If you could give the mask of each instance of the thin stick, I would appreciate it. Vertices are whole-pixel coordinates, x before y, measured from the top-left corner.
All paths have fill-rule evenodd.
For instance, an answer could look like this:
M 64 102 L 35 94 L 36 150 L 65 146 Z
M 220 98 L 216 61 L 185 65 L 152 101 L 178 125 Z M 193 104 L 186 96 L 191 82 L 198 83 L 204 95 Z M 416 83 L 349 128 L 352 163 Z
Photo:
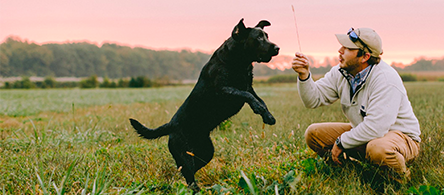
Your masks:
M 292 6 L 291 4 L 292 8 L 294 19 L 296 29 L 297 39 L 298 39 L 299 51 L 302 52 L 301 47 L 299 36 L 297 24 L 295 12 L 293 4 Z

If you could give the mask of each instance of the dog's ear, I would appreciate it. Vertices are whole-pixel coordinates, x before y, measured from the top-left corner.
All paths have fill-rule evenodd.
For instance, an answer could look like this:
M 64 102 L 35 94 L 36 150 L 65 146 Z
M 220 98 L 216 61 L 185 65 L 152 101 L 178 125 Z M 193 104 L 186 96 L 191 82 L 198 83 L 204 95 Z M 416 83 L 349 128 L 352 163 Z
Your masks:
M 264 20 L 261 21 L 255 26 L 260 28 L 263 29 L 265 28 L 263 27 L 269 26 L 272 24 L 268 21 Z
M 243 35 L 246 30 L 246 28 L 243 22 L 244 19 L 242 18 L 239 22 L 234 28 L 232 32 L 232 37 L 234 40 L 238 40 L 242 39 Z

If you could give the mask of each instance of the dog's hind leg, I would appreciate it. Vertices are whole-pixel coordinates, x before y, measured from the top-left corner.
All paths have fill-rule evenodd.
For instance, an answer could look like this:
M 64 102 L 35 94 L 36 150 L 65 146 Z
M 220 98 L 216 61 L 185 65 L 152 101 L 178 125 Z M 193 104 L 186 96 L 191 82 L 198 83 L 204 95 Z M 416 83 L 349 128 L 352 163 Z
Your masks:
M 189 145 L 189 141 L 186 137 L 181 134 L 172 133 L 174 134 L 170 134 L 168 144 L 169 149 L 176 163 L 178 170 L 180 170 L 188 185 L 194 192 L 200 191 L 200 190 L 196 183 L 194 175 L 194 159 L 192 155 L 192 149 Z
M 206 165 L 212 159 L 214 152 L 214 148 L 210 138 L 208 137 L 199 138 L 192 136 L 191 140 L 189 136 L 185 136 L 181 134 L 171 134 L 168 144 L 171 153 L 176 162 L 177 166 L 180 170 L 182 174 L 185 178 L 189 188 L 196 192 L 200 191 L 200 190 L 195 180 L 195 173 L 200 169 Z
M 190 140 L 192 140 L 193 152 L 195 160 L 194 168 L 196 172 L 209 163 L 213 157 L 214 153 L 214 147 L 211 140 L 209 136 L 203 136 L 199 137 L 194 137 Z
M 194 161 L 193 168 L 193 175 L 199 170 L 205 166 L 212 160 L 214 153 L 214 147 L 210 138 L 210 137 L 206 136 L 208 137 L 199 137 L 201 138 L 193 137 L 193 138 L 191 142 L 193 143 L 192 149 L 192 153 L 186 153 L 189 155 L 193 157 L 193 163 Z M 192 189 L 196 192 L 201 190 L 194 190 L 195 189 L 193 188 L 198 187 L 195 183 L 190 185 L 191 190 Z

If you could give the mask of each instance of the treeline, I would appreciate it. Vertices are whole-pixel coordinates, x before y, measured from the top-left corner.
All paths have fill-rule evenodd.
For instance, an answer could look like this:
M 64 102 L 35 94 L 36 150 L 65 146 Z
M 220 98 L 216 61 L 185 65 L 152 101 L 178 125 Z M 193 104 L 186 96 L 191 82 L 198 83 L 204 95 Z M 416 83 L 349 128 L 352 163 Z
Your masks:
M 176 85 L 167 81 L 163 80 L 155 81 L 157 80 L 152 80 L 144 76 L 131 77 L 130 79 L 123 79 L 113 80 L 106 77 L 100 83 L 97 75 L 92 76 L 84 79 L 79 82 L 72 81 L 64 82 L 60 82 L 56 81 L 53 77 L 47 77 L 42 81 L 31 81 L 29 77 L 21 77 L 23 79 L 12 82 L 5 82 L 2 88 L 5 89 L 27 89 L 40 88 L 44 89 L 53 88 L 77 88 L 75 87 L 84 88 L 139 88 L 156 87 L 168 85 Z
M 391 65 L 398 71 L 400 72 L 407 71 L 405 72 L 420 71 L 444 71 L 444 57 L 441 59 L 434 59 L 430 60 L 424 59 L 420 59 L 416 60 L 413 64 L 409 66 L 405 66 L 404 68 L 397 67 L 396 64 Z
M 193 52 L 185 50 L 180 51 L 158 51 L 138 47 L 134 48 L 110 43 L 105 43 L 100 47 L 94 44 L 84 42 L 78 43 L 50 44 L 39 45 L 18 39 L 20 38 L 10 37 L 0 45 L 0 77 L 32 76 L 45 77 L 49 76 L 54 77 L 88 77 L 94 75 L 101 77 L 118 78 L 144 76 L 151 78 L 156 78 L 167 77 L 172 80 L 179 80 L 184 79 L 197 78 L 201 69 L 211 56 L 201 52 Z
M 21 40 L 15 37 L 10 37 L 0 44 L 0 77 L 28 77 L 32 76 L 43 77 L 89 77 L 95 75 L 99 77 L 115 79 L 122 78 L 144 76 L 151 79 L 177 80 L 192 79 L 197 79 L 201 69 L 210 57 L 210 54 L 199 52 L 192 52 L 187 50 L 177 51 L 169 51 L 165 50 L 161 51 L 153 50 L 137 47 L 133 48 L 110 43 L 105 43 L 101 46 L 85 42 L 77 43 L 51 44 L 46 44 L 40 45 Z M 396 67 L 401 65 L 391 64 L 400 72 L 405 71 L 409 72 L 414 71 L 444 71 L 444 58 L 431 60 L 421 59 L 417 60 L 412 65 L 402 68 Z M 255 76 L 269 76 L 281 74 L 295 74 L 291 68 L 283 71 L 276 69 L 272 69 L 263 64 L 256 64 L 254 70 Z M 325 74 L 333 66 L 337 63 L 332 61 L 317 68 L 313 67 L 310 69 L 313 74 Z M 290 56 L 278 56 L 273 59 L 276 63 L 288 63 L 292 60 Z M 315 65 L 315 60 L 311 59 L 313 63 Z

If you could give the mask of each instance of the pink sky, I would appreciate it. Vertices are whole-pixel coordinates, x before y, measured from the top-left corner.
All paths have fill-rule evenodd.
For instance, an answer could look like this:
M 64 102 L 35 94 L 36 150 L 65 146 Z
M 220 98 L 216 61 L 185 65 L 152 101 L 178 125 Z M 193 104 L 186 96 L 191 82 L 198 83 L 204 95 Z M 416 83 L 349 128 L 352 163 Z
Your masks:
M 9 36 L 13 35 L 38 44 L 53 42 L 75 42 L 87 40 L 93 43 L 113 42 L 134 47 L 139 46 L 154 49 L 179 49 L 184 48 L 212 53 L 226 39 L 230 36 L 232 28 L 244 17 L 246 26 L 255 26 L 260 19 L 266 19 L 273 23 L 271 27 L 266 28 L 271 40 L 281 46 L 281 54 L 292 55 L 299 50 L 291 5 L 295 7 L 302 52 L 321 60 L 327 57 L 336 57 L 339 46 L 334 34 L 347 32 L 350 27 L 367 27 L 375 29 L 382 38 L 384 53 L 382 57 L 387 63 L 398 62 L 409 64 L 417 57 L 436 58 L 444 58 L 444 1 L 438 0 L 409 1 L 403 0 L 378 0 L 366 1 L 344 0 L 339 1 L 323 0 L 313 1 L 281 0 L 277 1 L 239 0 L 212 1 L 204 0 L 167 0 L 163 1 L 143 0 L 43 0 L 37 1 L 21 0 L 0 0 L 0 38 L 2 42 Z

